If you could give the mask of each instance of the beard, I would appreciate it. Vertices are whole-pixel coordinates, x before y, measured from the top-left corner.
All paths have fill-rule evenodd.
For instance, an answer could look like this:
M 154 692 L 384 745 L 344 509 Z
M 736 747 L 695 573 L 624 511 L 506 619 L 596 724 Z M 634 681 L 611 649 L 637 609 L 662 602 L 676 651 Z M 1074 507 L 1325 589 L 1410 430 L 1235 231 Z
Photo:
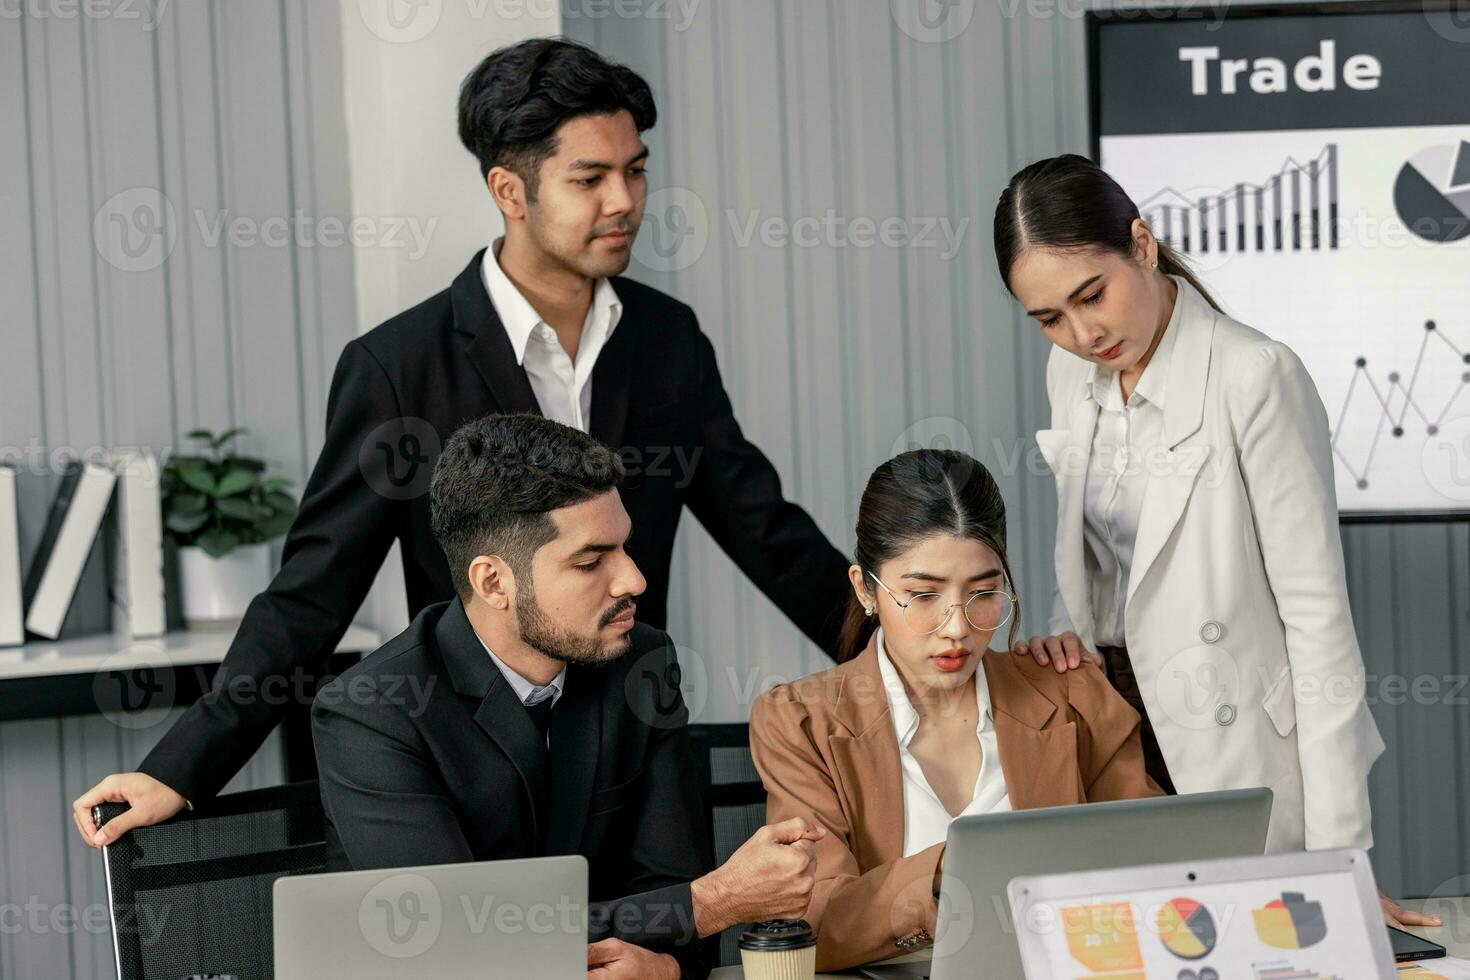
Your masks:
M 621 658 L 631 648 L 631 638 L 626 635 L 612 641 L 602 640 L 600 633 L 603 628 L 635 605 L 631 597 L 620 600 L 600 617 L 596 628 L 590 635 L 577 633 L 552 621 L 538 603 L 533 590 L 528 586 L 517 602 L 517 618 L 522 641 L 550 658 L 568 664 L 578 664 L 590 666 L 604 666 Z
M 633 243 L 640 226 L 630 221 L 622 221 L 594 228 L 594 232 L 602 234 L 621 229 L 629 234 L 628 248 L 604 254 L 593 251 L 589 243 L 583 242 L 573 245 L 556 239 L 541 221 L 535 205 L 530 205 L 531 219 L 527 224 L 530 236 L 537 249 L 567 270 L 590 279 L 601 279 L 620 275 L 625 272 L 631 261 Z

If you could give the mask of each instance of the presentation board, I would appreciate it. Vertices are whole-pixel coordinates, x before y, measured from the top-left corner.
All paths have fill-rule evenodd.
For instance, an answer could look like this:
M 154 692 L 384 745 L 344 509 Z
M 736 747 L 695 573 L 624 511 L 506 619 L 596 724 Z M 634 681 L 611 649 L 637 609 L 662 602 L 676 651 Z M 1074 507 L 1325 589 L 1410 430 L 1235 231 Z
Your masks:
M 1470 516 L 1470 19 L 1429 2 L 1410 6 L 1357 3 L 1325 6 L 1207 7 L 1168 11 L 1147 7 L 1088 15 L 1094 158 L 1125 188 L 1156 235 L 1182 253 L 1229 315 L 1289 345 L 1302 359 L 1318 388 L 1330 425 L 1340 512 L 1348 519 Z

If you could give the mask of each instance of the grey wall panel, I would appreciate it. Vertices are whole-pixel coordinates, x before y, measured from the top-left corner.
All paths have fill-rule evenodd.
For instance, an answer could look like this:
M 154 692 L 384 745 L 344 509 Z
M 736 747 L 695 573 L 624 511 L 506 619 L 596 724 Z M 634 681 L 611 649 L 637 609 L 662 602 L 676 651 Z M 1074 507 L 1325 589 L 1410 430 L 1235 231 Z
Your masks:
M 321 218 L 349 216 L 338 4 L 283 0 L 244 4 L 205 0 L 175 0 L 154 20 L 156 5 L 93 5 L 68 16 L 37 15 L 30 6 L 0 22 L 0 165 L 7 178 L 0 190 L 0 337 L 0 452 L 20 465 L 22 560 L 27 569 L 56 485 L 51 450 L 81 452 L 140 445 L 165 454 L 193 427 L 249 426 L 245 448 L 263 455 L 300 485 L 321 444 L 327 387 L 339 350 L 355 331 L 351 246 L 321 243 Z M 0 940 L 0 978 L 114 976 L 109 935 L 87 925 L 104 901 L 98 856 L 80 843 L 69 819 L 70 800 L 107 773 L 134 768 L 177 713 L 124 729 L 99 716 L 0 724 L 0 906 L 34 904 L 47 922 Z M 274 735 L 229 788 L 242 789 L 281 781 L 280 739 Z M 84 582 L 71 623 L 93 629 L 106 627 L 105 593 L 100 577 Z M 263 242 L 251 234 L 273 220 L 285 239 Z M 244 238 L 230 239 L 228 220 L 243 219 Z M 164 213 L 172 213 L 172 234 L 158 231 Z M 141 16 L 111 16 L 114 6 Z
M 166 374 L 170 359 L 170 322 L 167 298 L 168 264 L 149 269 L 121 269 L 105 260 L 94 263 L 97 274 L 96 356 L 101 362 L 105 445 L 144 445 L 158 434 L 176 431 L 177 423 L 172 386 L 151 381 Z M 140 31 L 133 23 L 111 18 L 97 20 L 88 38 L 93 52 L 89 65 L 96 105 L 92 139 L 94 196 L 101 207 L 107 201 L 138 188 L 163 188 L 162 139 L 158 108 L 159 78 L 157 52 L 151 32 Z M 107 218 L 128 217 L 112 211 Z
M 655 91 L 662 119 L 647 139 L 654 150 L 652 188 L 686 188 L 709 215 L 709 244 L 697 259 L 671 271 L 634 264 L 632 274 L 692 304 L 715 344 L 732 400 L 746 431 L 775 461 L 790 496 L 808 509 L 838 546 L 850 550 L 858 497 L 871 468 L 896 450 L 948 437 L 970 447 L 999 479 L 1009 505 L 1011 554 L 1027 632 L 1043 630 L 1054 580 L 1055 494 L 1031 435 L 1050 423 L 1043 377 L 1049 346 L 1005 292 L 993 262 L 992 207 L 1010 175 L 1027 162 L 1062 152 L 1088 153 L 1085 32 L 1074 5 L 962 2 L 945 8 L 970 20 L 942 42 L 899 26 L 891 0 L 704 1 L 686 25 L 647 17 L 565 18 L 565 31 L 645 74 Z M 1354 617 L 1370 677 L 1368 696 L 1389 748 L 1371 775 L 1378 875 L 1389 892 L 1410 895 L 1435 891 L 1470 863 L 1470 716 L 1460 684 L 1470 670 L 1470 527 L 1460 525 L 1343 528 Z M 698 720 L 744 720 L 751 697 L 774 679 L 822 667 L 822 657 L 744 580 L 693 520 L 681 532 L 669 627 L 698 656 L 710 695 Z M 753 212 L 790 221 L 829 213 L 842 217 L 970 220 L 957 254 L 946 262 L 922 248 L 856 248 L 823 241 L 812 247 L 741 244 L 730 228 Z M 1470 891 L 1470 879 L 1443 887 Z
M 227 274 L 230 279 L 231 353 L 239 373 L 248 383 L 235 385 L 235 418 L 250 429 L 246 446 L 267 448 L 274 461 L 299 474 L 308 464 L 304 457 L 301 374 L 297 300 L 299 271 L 295 260 L 296 206 L 291 187 L 292 147 L 289 114 L 282 8 L 276 4 L 224 4 L 216 6 L 220 35 L 230 41 L 218 49 L 222 118 L 227 121 L 223 170 L 227 220 L 242 232 L 227 250 Z M 258 233 L 260 244 L 239 244 L 252 241 Z
M 345 223 L 352 215 L 346 121 L 339 82 L 343 72 L 337 11 L 328 3 L 291 3 L 286 6 L 282 21 L 289 73 L 287 90 L 298 93 L 289 116 L 291 132 L 293 198 L 304 213 L 327 225 L 334 219 Z M 354 270 L 352 247 L 344 243 L 325 244 L 298 252 L 297 318 L 302 396 L 303 443 L 307 472 L 319 454 L 325 431 L 326 403 L 330 379 L 340 350 L 357 334 L 353 312 Z
M 20 482 L 23 564 L 28 566 L 55 484 L 54 451 L 83 453 L 138 444 L 165 454 L 194 426 L 251 428 L 243 448 L 262 454 L 300 484 L 319 448 L 327 387 L 338 352 L 354 331 L 351 246 L 322 243 L 322 219 L 348 217 L 344 121 L 340 108 L 340 55 L 334 6 L 293 2 L 230 5 L 186 0 L 167 5 L 154 30 L 148 20 L 102 16 L 6 18 L 0 36 L 7 79 L 0 105 L 8 131 L 26 136 L 5 142 L 4 226 L 5 356 L 0 372 L 0 449 L 26 469 Z M 92 582 L 76 602 L 87 627 L 106 626 L 104 598 Z M 169 233 L 154 231 L 166 213 Z
M 1453 780 L 1447 780 L 1446 793 L 1450 795 L 1445 805 L 1458 832 L 1461 861 L 1458 867 L 1443 868 L 1444 873 L 1456 877 L 1455 883 L 1442 879 L 1432 889 L 1444 894 L 1470 889 L 1470 819 L 1465 819 L 1470 807 L 1470 689 L 1462 686 L 1446 706 L 1455 720 L 1454 740 L 1441 754 L 1446 760 L 1447 772 L 1453 774 Z M 1449 675 L 1455 685 L 1470 683 L 1470 525 L 1461 525 L 1453 530 L 1448 572 L 1449 589 L 1452 606 L 1444 635 L 1439 639 L 1444 645 Z
M 11 95 L 0 99 L 0 130 L 19 137 L 0 140 L 0 171 L 8 176 L 0 185 L 0 295 L 4 300 L 4 356 L 0 358 L 0 404 L 3 408 L 4 431 L 0 435 L 0 445 L 17 459 L 26 452 L 33 437 L 37 446 L 44 444 L 47 423 L 39 285 L 35 183 L 31 149 L 34 129 L 45 121 L 33 109 L 29 49 L 40 43 L 38 32 L 22 20 L 0 31 L 0 90 Z M 50 492 L 49 482 L 28 478 L 16 484 L 23 513 L 42 513 Z M 20 526 L 22 555 L 27 557 L 41 535 L 39 522 L 33 521 Z
M 197 422 L 219 429 L 234 426 L 236 377 L 231 353 L 230 282 L 226 274 L 227 249 L 208 245 L 206 237 L 196 232 L 201 215 L 211 220 L 226 207 L 228 200 L 223 183 L 223 134 L 228 121 L 221 112 L 220 85 L 215 66 L 220 37 L 215 4 L 193 3 L 178 6 L 161 24 L 158 33 L 164 185 L 186 233 L 180 233 L 169 259 L 170 316 L 174 325 L 171 376 L 183 432 Z
M 1396 527 L 1349 527 L 1344 533 L 1355 622 L 1368 671 L 1367 696 L 1388 748 L 1371 777 L 1375 820 L 1375 866 L 1387 887 L 1409 894 L 1430 894 L 1452 878 L 1470 873 L 1470 856 L 1465 833 L 1467 707 L 1466 598 L 1470 551 L 1467 547 L 1467 528 L 1428 524 Z
M 1008 503 L 1010 547 L 1024 626 L 1032 631 L 1044 628 L 1052 585 L 1051 544 L 1055 518 L 1053 489 L 1036 467 L 1030 433 L 1049 424 L 1044 386 L 1032 372 L 1046 350 L 1035 330 L 1015 315 L 1014 304 L 999 281 L 993 257 L 991 211 L 1002 186 L 1028 152 L 1016 142 L 1011 71 L 1013 32 L 998 21 L 979 29 L 973 24 L 950 42 L 939 45 L 949 66 L 948 152 L 956 161 L 950 186 L 955 215 L 973 219 L 956 281 L 962 319 L 957 322 L 969 381 L 956 403 L 958 415 L 972 431 L 976 454 L 996 475 Z M 1035 152 L 1053 152 L 1049 144 Z
M 1396 628 L 1393 600 L 1385 601 L 1378 570 L 1393 550 L 1395 532 L 1386 526 L 1349 529 L 1343 536 L 1350 599 L 1356 632 L 1365 654 L 1369 674 L 1394 675 L 1402 670 L 1397 645 L 1393 640 Z M 1405 854 L 1403 808 L 1396 802 L 1402 798 L 1403 775 L 1394 747 L 1402 745 L 1407 732 L 1402 713 L 1385 710 L 1381 704 L 1372 709 L 1388 750 L 1370 774 L 1370 793 L 1374 803 L 1375 869 L 1385 888 L 1402 887 L 1402 871 Z
M 817 247 L 789 250 L 785 273 L 791 339 L 790 366 L 796 456 L 787 488 L 790 495 L 803 503 L 841 549 L 850 550 L 843 531 L 855 522 L 856 508 L 850 492 L 857 474 L 850 472 L 855 429 L 848 425 L 851 369 L 848 359 L 853 333 L 846 283 L 849 274 L 837 249 Z M 840 178 L 845 162 L 839 148 L 837 65 L 831 3 L 792 4 L 780 4 L 782 24 L 778 32 L 783 88 L 780 110 L 788 214 L 817 216 L 838 212 L 841 206 Z M 818 670 L 826 658 L 804 642 L 802 659 L 781 658 L 772 666 L 785 672 Z M 748 693 L 757 694 L 768 684 L 757 684 Z
M 60 786 L 56 739 L 56 721 L 40 720 L 8 723 L 0 740 L 0 772 L 5 773 L 3 837 L 7 857 L 4 901 L 9 907 L 22 909 L 23 931 L 8 937 L 5 945 L 10 948 L 7 977 L 67 976 L 70 972 L 71 941 L 63 923 L 53 920 L 53 913 L 64 915 L 68 905 L 65 846 L 65 795 Z M 12 781 L 11 773 L 28 773 L 30 778 Z M 41 761 L 53 764 L 49 771 L 36 767 Z
M 41 440 L 47 446 L 65 446 L 80 454 L 108 444 L 103 358 L 100 348 L 96 265 L 99 259 L 90 241 L 95 208 L 93 115 L 96 111 L 88 59 L 95 25 L 83 19 L 40 18 L 27 20 L 26 66 L 32 119 L 33 224 L 30 230 L 37 267 L 36 295 L 39 302 L 40 364 L 28 367 L 42 379 L 47 428 Z M 95 567 L 85 578 L 68 621 L 79 629 L 95 628 L 106 623 L 105 603 L 98 593 L 100 580 Z M 44 472 L 43 496 L 48 499 L 55 485 L 51 473 Z M 35 432 L 17 432 L 13 442 L 24 445 Z M 7 370 L 27 370 L 27 365 L 13 364 Z
M 667 167 L 668 186 L 676 186 L 707 210 L 707 202 L 720 200 L 726 168 L 697 156 L 699 147 L 722 157 L 726 152 L 724 131 L 711 117 L 714 108 L 725 104 L 717 72 L 689 71 L 689 65 L 669 63 L 669 84 L 689 93 L 689 102 L 678 107 L 666 101 L 671 137 Z M 692 647 L 684 662 L 718 662 L 721 652 L 730 654 L 729 645 L 740 638 L 741 604 L 745 600 L 730 564 L 705 560 L 717 551 L 706 533 L 693 521 L 684 521 L 679 536 L 679 548 L 684 554 L 684 581 L 690 582 L 689 594 L 721 597 L 722 601 L 689 608 L 688 597 L 673 600 L 676 607 L 683 606 L 682 619 L 687 624 L 696 616 L 704 629 L 686 633 L 678 642 Z M 694 307 L 724 366 L 728 337 L 720 265 L 725 246 L 714 232 L 715 213 L 707 213 L 712 226 L 707 247 L 693 261 L 693 267 L 705 270 L 680 298 Z M 691 56 L 707 66 L 721 56 L 711 17 L 700 15 L 682 37 Z M 674 279 L 681 285 L 690 278 L 680 269 Z

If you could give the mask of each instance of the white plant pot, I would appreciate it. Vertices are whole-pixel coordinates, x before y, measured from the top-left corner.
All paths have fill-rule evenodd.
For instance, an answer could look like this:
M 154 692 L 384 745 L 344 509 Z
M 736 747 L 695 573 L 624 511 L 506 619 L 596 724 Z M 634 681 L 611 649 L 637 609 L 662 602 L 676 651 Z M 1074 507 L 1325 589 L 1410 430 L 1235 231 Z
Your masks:
M 251 600 L 268 587 L 270 580 L 270 548 L 268 542 L 237 547 L 221 558 L 215 558 L 199 547 L 182 547 L 178 549 L 183 618 L 190 629 L 225 629 L 239 624 Z

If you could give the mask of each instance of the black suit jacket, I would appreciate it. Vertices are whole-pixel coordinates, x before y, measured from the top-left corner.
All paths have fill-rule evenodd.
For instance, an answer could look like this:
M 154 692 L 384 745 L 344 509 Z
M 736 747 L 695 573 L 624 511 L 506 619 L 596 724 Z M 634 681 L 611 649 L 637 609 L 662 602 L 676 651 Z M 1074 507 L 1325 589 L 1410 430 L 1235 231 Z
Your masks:
M 676 955 L 688 975 L 706 972 L 706 947 L 696 939 L 689 883 L 714 867 L 712 844 L 698 803 L 673 643 L 663 632 L 639 623 L 632 629 L 630 653 L 607 667 L 568 666 L 561 696 L 552 714 L 550 760 L 534 723 L 474 632 L 459 599 L 426 607 L 404 633 L 321 689 L 312 706 L 312 723 L 326 816 L 329 871 L 400 867 L 579 853 L 589 862 L 589 941 L 612 936 Z M 546 813 L 536 807 L 539 790 L 546 790 Z
M 256 696 L 262 689 L 296 691 L 324 665 L 362 603 L 394 538 L 400 540 L 410 615 L 455 595 L 447 560 L 430 530 L 427 487 L 441 442 L 464 422 L 491 413 L 539 412 L 532 388 L 482 284 L 481 251 L 447 289 L 345 346 L 332 383 L 324 444 L 285 544 L 282 567 L 267 590 L 253 600 L 209 692 L 182 716 L 139 767 L 193 801 L 213 795 L 244 765 L 282 715 L 282 699 Z M 721 381 L 713 350 L 688 306 L 633 280 L 612 281 L 624 310 L 594 367 L 590 434 L 622 452 L 630 472 L 621 494 L 635 531 L 627 547 L 649 583 L 639 602 L 639 620 L 660 628 L 666 623 L 669 569 L 679 515 L 687 505 L 736 564 L 808 636 L 834 655 L 848 589 L 846 560 L 801 508 L 785 500 L 775 468 L 742 434 Z

